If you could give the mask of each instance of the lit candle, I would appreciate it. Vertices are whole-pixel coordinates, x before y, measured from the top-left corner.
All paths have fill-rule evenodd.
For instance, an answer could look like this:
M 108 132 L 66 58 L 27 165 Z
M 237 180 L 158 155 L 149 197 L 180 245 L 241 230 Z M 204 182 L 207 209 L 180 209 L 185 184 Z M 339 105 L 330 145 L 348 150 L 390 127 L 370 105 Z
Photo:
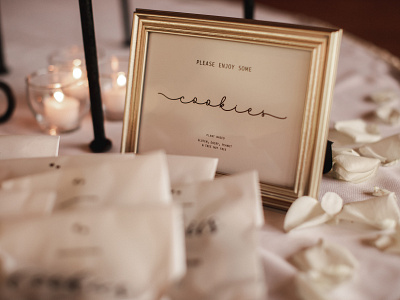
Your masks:
M 81 68 L 82 62 L 80 59 L 74 59 L 72 65 L 73 63 L 73 77 L 76 79 L 80 79 L 82 77 L 83 73 Z
M 82 66 L 82 63 L 80 59 L 75 59 L 72 64 L 73 64 L 72 75 L 72 80 L 77 82 L 73 86 L 65 90 L 65 95 L 73 97 L 78 99 L 82 101 L 88 100 L 89 98 L 89 91 L 88 87 L 87 80 L 83 78 L 83 74 L 81 66 Z
M 125 73 L 121 72 L 117 74 L 115 82 L 110 86 L 104 88 L 103 95 L 103 102 L 107 118 L 113 120 L 120 120 L 122 119 L 125 106 L 126 82 L 126 78 Z
M 64 95 L 61 91 L 57 91 L 51 97 L 47 97 L 43 100 L 44 110 L 44 114 L 46 119 L 50 126 L 56 126 L 62 130 L 71 130 L 76 129 L 79 125 L 79 107 L 80 103 L 79 100 L 73 97 L 68 97 Z

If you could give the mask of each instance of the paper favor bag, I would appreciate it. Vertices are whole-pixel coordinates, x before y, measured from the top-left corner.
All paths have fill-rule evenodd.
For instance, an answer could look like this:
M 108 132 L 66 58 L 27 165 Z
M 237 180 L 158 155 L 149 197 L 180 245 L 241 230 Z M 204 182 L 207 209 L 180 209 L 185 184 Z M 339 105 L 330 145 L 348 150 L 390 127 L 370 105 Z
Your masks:
M 0 220 L 0 251 L 2 280 L 0 282 L 0 298 L 4 300 L 27 299 L 48 300 L 52 299 L 75 300 L 118 300 L 122 299 L 149 300 L 159 299 L 169 285 L 182 276 L 185 271 L 184 240 L 181 211 L 176 205 L 137 206 L 128 208 L 118 208 L 66 211 L 42 217 L 30 217 L 22 219 Z
M 0 159 L 7 159 L 29 157 L 58 156 L 59 140 L 59 136 L 48 136 L 42 135 L 38 136 L 22 135 L 0 135 Z
M 56 210 L 80 207 L 103 205 L 128 205 L 142 203 L 170 203 L 171 197 L 170 184 L 166 156 L 163 152 L 150 153 L 152 154 L 141 155 L 131 159 L 99 163 L 95 165 L 68 168 L 2 181 L 2 188 L 7 190 L 16 189 L 29 189 L 33 191 L 45 189 L 50 189 L 55 191 L 57 196 L 55 208 Z
M 67 168 L 88 166 L 106 162 L 110 162 L 120 160 L 134 159 L 135 155 L 132 153 L 118 154 L 113 153 L 109 154 L 95 154 L 67 155 L 52 157 L 22 158 L 0 160 L 0 181 L 50 171 L 59 170 Z M 186 184 L 199 181 L 212 180 L 215 176 L 218 160 L 217 158 L 199 157 L 193 156 L 167 155 L 167 160 L 170 179 L 172 185 Z
M 201 181 L 210 180 L 214 179 L 217 167 L 218 162 L 218 158 L 199 157 L 193 156 L 167 155 L 167 159 L 168 163 L 170 179 L 172 187 L 196 182 Z
M 134 154 L 112 154 L 94 154 L 72 155 L 68 155 L 52 157 L 22 158 L 14 159 L 0 160 L 0 182 L 9 179 L 26 176 L 49 171 L 55 171 L 64 170 L 64 168 L 81 167 L 120 160 L 134 159 Z
M 52 191 L 44 190 L 33 192 L 29 190 L 0 190 L 0 219 L 7 218 L 7 217 L 24 216 L 27 214 L 45 214 L 53 212 L 54 203 L 56 198 L 56 194 Z
M 264 224 L 258 178 L 256 172 L 251 172 L 238 175 L 232 175 L 216 179 L 212 181 L 182 186 L 176 189 L 174 196 L 174 201 L 183 204 L 186 241 L 187 273 L 183 279 L 171 289 L 170 296 L 172 300 L 185 299 L 211 299 L 215 300 L 230 299 L 254 300 L 259 299 L 265 299 L 265 289 L 263 273 L 257 252 L 257 229 Z

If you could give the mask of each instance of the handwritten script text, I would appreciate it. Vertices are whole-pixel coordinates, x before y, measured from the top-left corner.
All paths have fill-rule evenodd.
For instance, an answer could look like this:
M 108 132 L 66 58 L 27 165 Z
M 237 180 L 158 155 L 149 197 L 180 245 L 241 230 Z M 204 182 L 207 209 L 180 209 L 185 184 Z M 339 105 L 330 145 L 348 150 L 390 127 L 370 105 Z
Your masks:
M 266 116 L 274 118 L 281 120 L 287 119 L 286 115 L 285 117 L 278 116 L 268 113 L 266 113 L 264 109 L 261 112 L 253 113 L 253 109 L 249 108 L 244 110 L 238 110 L 238 109 L 237 105 L 234 106 L 230 108 L 226 108 L 225 103 L 227 99 L 224 95 L 218 104 L 212 104 L 211 100 L 209 99 L 203 102 L 199 102 L 196 96 L 192 100 L 185 101 L 185 97 L 183 96 L 176 98 L 171 98 L 161 92 L 157 94 L 164 96 L 167 99 L 173 101 L 178 101 L 183 104 L 190 104 L 190 103 L 199 105 L 203 105 L 214 108 L 219 108 L 224 111 L 229 112 L 229 111 L 233 111 L 240 114 L 245 113 L 246 113 L 250 116 L 256 117 L 257 116 L 265 117 Z

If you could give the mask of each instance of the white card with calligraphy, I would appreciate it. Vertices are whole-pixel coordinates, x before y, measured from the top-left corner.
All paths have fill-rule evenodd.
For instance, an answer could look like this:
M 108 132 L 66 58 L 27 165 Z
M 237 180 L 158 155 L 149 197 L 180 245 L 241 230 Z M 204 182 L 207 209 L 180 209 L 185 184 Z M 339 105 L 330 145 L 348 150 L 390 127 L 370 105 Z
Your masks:
M 239 170 L 251 170 L 266 166 L 258 171 L 262 181 L 289 187 L 294 185 L 298 152 L 290 150 L 299 148 L 302 114 L 298 113 L 304 110 L 310 58 L 310 52 L 240 43 L 192 37 L 172 36 L 160 33 L 152 33 L 149 37 L 148 59 L 146 68 L 142 122 L 142 138 L 139 142 L 139 151 L 144 152 L 162 147 L 169 153 L 180 154 L 191 153 L 195 155 L 215 157 L 219 158 L 219 167 L 227 173 L 233 173 Z M 290 82 L 296 88 L 284 89 L 282 83 Z M 244 53 L 254 53 L 249 56 Z

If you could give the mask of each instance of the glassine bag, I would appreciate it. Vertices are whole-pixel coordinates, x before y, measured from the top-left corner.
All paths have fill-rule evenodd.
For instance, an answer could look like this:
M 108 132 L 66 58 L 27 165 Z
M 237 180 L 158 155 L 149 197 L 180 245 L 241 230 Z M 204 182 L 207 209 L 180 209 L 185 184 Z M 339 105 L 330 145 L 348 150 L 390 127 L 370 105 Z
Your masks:
M 134 154 L 116 154 L 93 154 L 73 155 L 69 155 L 50 157 L 20 158 L 0 160 L 0 182 L 5 180 L 51 171 L 58 171 L 65 168 L 76 167 L 81 167 L 90 165 L 94 165 L 105 162 L 111 162 L 117 160 L 125 160 L 134 158 Z
M 265 299 L 265 287 L 263 269 L 257 251 L 257 231 L 264 223 L 258 177 L 257 172 L 251 172 L 218 178 L 213 181 L 181 186 L 175 189 L 173 200 L 177 203 L 183 203 L 187 263 L 187 273 L 183 279 L 170 290 L 169 297 L 174 300 L 186 299 L 197 300 L 228 300 L 236 299 L 247 300 Z
M 171 184 L 173 189 L 176 186 L 202 181 L 210 180 L 214 179 L 217 167 L 218 162 L 218 158 L 214 158 L 191 156 L 171 155 L 167 155 L 167 159 Z
M 129 160 L 137 157 L 132 153 L 124 154 L 96 154 L 68 155 L 52 157 L 21 158 L 0 160 L 0 182 L 5 180 L 51 171 L 58 171 L 67 168 L 71 168 L 81 167 L 122 160 Z M 167 155 L 167 161 L 170 178 L 172 185 L 181 184 L 185 184 L 198 181 L 206 180 L 210 180 L 214 178 L 216 171 L 218 159 L 212 158 L 191 156 Z
M 56 197 L 55 210 L 58 210 L 81 207 L 88 207 L 108 205 L 128 205 L 142 203 L 167 203 L 171 201 L 171 196 L 170 185 L 167 162 L 165 153 L 159 152 L 137 156 L 135 158 L 123 160 L 107 161 L 93 165 L 83 165 L 80 167 L 68 168 L 6 180 L 1 183 L 2 188 L 6 190 L 19 189 L 29 189 L 33 191 L 39 191 L 43 189 L 50 189 L 56 191 Z
M 50 191 L 44 190 L 33 192 L 29 190 L 0 190 L 0 220 L 3 218 L 17 216 L 17 215 L 34 214 L 47 214 L 53 211 L 54 204 L 56 196 L 54 192 Z
M 110 208 L 89 210 L 85 209 L 61 212 L 47 216 L 9 219 L 0 221 L 0 249 L 1 267 L 0 300 L 48 300 L 52 299 L 73 300 L 118 300 L 122 299 L 149 300 L 159 299 L 169 284 L 182 276 L 185 271 L 184 238 L 180 207 L 170 204 L 168 205 L 138 206 L 126 208 Z

